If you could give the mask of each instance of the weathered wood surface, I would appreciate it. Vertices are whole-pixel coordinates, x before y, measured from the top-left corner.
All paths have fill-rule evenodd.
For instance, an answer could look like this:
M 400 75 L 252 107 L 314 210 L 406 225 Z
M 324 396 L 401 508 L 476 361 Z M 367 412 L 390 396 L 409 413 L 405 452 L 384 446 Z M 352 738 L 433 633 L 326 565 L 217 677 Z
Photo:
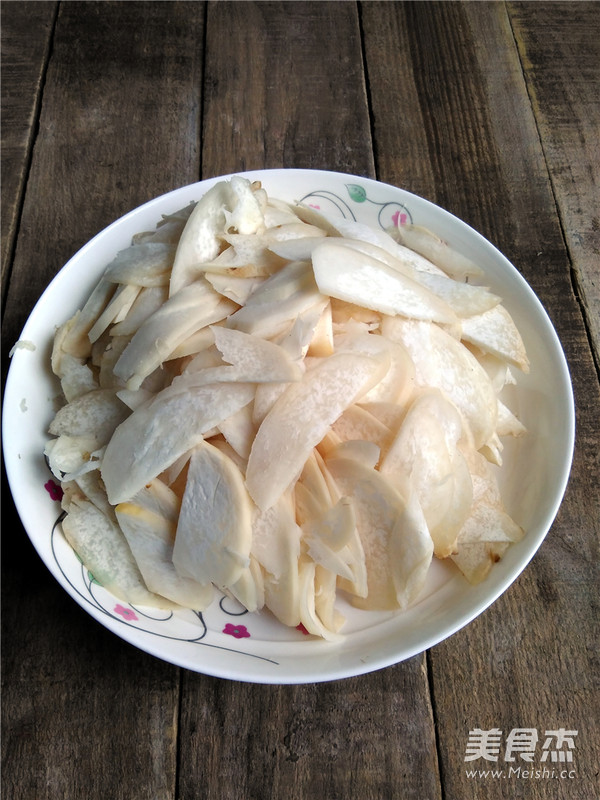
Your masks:
M 582 315 L 571 280 L 570 265 L 577 256 L 565 243 L 562 221 L 557 214 L 552 182 L 526 84 L 537 79 L 521 61 L 511 28 L 514 9 L 500 4 L 407 5 L 401 15 L 393 5 L 364 5 L 363 24 L 377 152 L 383 154 L 378 177 L 413 190 L 445 206 L 478 229 L 510 257 L 542 299 L 559 332 L 569 360 L 577 402 L 578 444 L 568 494 L 547 541 L 522 577 L 482 617 L 429 653 L 432 699 L 438 732 L 441 771 L 446 797 L 474 798 L 507 796 L 503 780 L 466 780 L 464 757 L 465 736 L 471 728 L 535 728 L 542 733 L 550 719 L 581 728 L 578 755 L 580 785 L 563 781 L 549 789 L 546 781 L 510 784 L 510 797 L 583 797 L 595 780 L 594 753 L 599 737 L 597 724 L 585 711 L 596 703 L 598 521 L 600 517 L 598 498 L 598 385 Z M 587 49 L 582 48 L 582 61 L 596 47 L 598 26 L 593 24 L 597 9 L 581 7 L 581 18 L 567 17 L 552 6 L 556 29 L 547 32 L 551 43 L 574 28 L 581 33 L 588 19 Z M 393 44 L 412 30 L 411 57 L 420 69 L 405 70 Z M 532 13 L 546 4 L 519 5 L 522 27 L 535 36 L 537 16 Z M 579 185 L 578 206 L 593 215 L 597 199 L 588 182 Z M 413 154 L 416 126 L 432 158 L 428 164 Z M 571 148 L 568 155 L 583 168 L 597 169 L 579 149 Z M 598 254 L 588 273 L 599 275 Z M 422 113 L 423 98 L 433 113 Z
M 597 3 L 587 3 L 581 8 L 574 9 L 570 3 L 544 4 L 516 3 L 510 5 L 510 17 L 540 138 L 554 196 L 574 275 L 574 289 L 581 304 L 596 355 L 600 350 L 600 146 L 598 135 L 600 128 L 600 79 L 597 72 L 600 59 L 600 38 L 598 34 L 599 7 Z
M 2 106 L 2 139 L 1 144 L 2 170 L 1 249 L 2 299 L 4 295 L 7 273 L 18 224 L 18 215 L 26 182 L 30 156 L 36 129 L 36 122 L 56 9 L 56 4 L 47 2 L 32 2 L 27 4 L 2 4 L 2 10 L 7 10 L 7 24 L 1 26 Z
M 519 580 L 476 621 L 428 653 L 383 671 L 344 681 L 290 688 L 239 684 L 179 670 L 138 651 L 101 628 L 58 587 L 31 547 L 5 491 L 3 522 L 3 756 L 2 787 L 6 798 L 107 798 L 350 798 L 588 798 L 597 794 L 597 665 L 599 385 L 593 357 L 598 249 L 593 238 L 597 201 L 597 113 L 599 14 L 595 3 L 178 3 L 3 3 L 2 27 L 4 64 L 3 85 L 3 143 L 4 204 L 3 257 L 10 275 L 3 326 L 3 355 L 12 346 L 36 299 L 69 256 L 109 222 L 153 196 L 202 177 L 261 167 L 325 168 L 372 176 L 404 187 L 443 205 L 487 236 L 516 264 L 541 298 L 560 335 L 570 365 L 577 402 L 578 435 L 572 475 L 565 500 L 547 540 Z M 572 779 L 466 777 L 464 755 L 470 729 L 578 729 Z M 30 37 L 23 37 L 28 7 L 31 14 Z

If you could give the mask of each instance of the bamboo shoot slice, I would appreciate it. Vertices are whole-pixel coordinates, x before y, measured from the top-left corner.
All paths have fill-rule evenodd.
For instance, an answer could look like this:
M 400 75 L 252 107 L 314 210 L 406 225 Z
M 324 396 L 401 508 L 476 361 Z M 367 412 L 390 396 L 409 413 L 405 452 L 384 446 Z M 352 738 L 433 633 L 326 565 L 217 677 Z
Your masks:
M 232 201 L 232 193 L 229 184 L 224 181 L 220 181 L 207 191 L 195 206 L 186 223 L 178 243 L 170 279 L 170 295 L 175 295 L 184 287 L 193 282 L 202 274 L 204 263 L 212 260 L 220 253 L 221 245 L 218 235 L 224 232 L 225 222 L 225 209 Z
M 63 498 L 63 508 L 68 512 L 62 523 L 63 532 L 69 543 L 98 583 L 119 598 L 130 603 L 158 608 L 173 608 L 174 603 L 148 590 L 129 546 L 118 524 L 106 516 L 77 490 L 73 493 L 67 490 Z
M 284 624 L 294 627 L 300 623 L 299 604 L 299 564 L 301 529 L 296 523 L 291 495 L 287 493 L 279 498 L 278 502 L 266 511 L 256 510 L 254 514 L 251 555 L 255 557 L 265 571 L 264 578 L 265 604 L 278 619 Z
M 470 317 L 484 312 L 494 307 L 500 303 L 500 297 L 494 294 L 484 287 L 457 281 L 442 274 L 438 275 L 429 273 L 416 272 L 416 280 L 445 301 L 455 312 L 461 318 Z
M 457 444 L 462 435 L 462 421 L 456 408 L 436 390 L 427 390 L 418 396 L 411 405 L 401 426 L 380 465 L 380 470 L 392 483 L 409 481 L 418 499 L 435 545 L 435 554 L 443 559 L 454 551 L 457 536 L 469 513 L 472 500 L 472 487 L 469 473 L 461 453 L 457 449 Z
M 394 232 L 396 237 L 407 247 L 425 257 L 442 269 L 446 274 L 455 279 L 461 281 L 480 276 L 482 272 L 481 268 L 469 259 L 456 251 L 432 232 L 422 226 L 402 225 L 396 228 Z
M 207 442 L 203 442 L 195 448 L 191 455 L 186 484 L 182 500 L 173 553 L 173 562 L 179 574 L 191 578 L 201 584 L 213 583 L 219 587 L 228 587 L 240 579 L 245 568 L 249 566 L 252 537 L 252 519 L 251 504 L 242 475 L 232 460 L 221 451 Z
M 300 621 L 308 633 L 319 636 L 328 641 L 337 642 L 343 638 L 339 633 L 326 627 L 316 612 L 316 573 L 317 565 L 314 561 L 302 559 L 299 569 L 299 613 Z
M 251 401 L 254 395 L 254 386 L 250 384 L 235 383 L 205 385 L 182 393 L 174 393 L 169 386 L 148 403 L 135 410 L 115 431 L 105 451 L 102 467 L 102 475 L 110 502 L 115 505 L 130 499 L 147 483 L 160 474 L 191 448 L 203 440 L 203 435 Z
M 462 339 L 477 346 L 485 353 L 490 353 L 527 373 L 529 369 L 529 363 L 522 338 L 509 312 L 501 305 L 497 305 L 491 309 L 463 321 L 462 328 Z
M 80 396 L 60 409 L 49 427 L 49 432 L 56 436 L 66 435 L 71 436 L 91 436 L 95 443 L 94 450 L 104 445 L 108 442 L 117 426 L 125 420 L 129 413 L 128 409 L 112 389 L 97 389 Z
M 186 287 L 173 296 L 141 325 L 115 365 L 113 370 L 115 375 L 127 382 L 127 389 L 137 389 L 146 377 L 169 358 L 174 349 L 192 334 L 207 325 L 219 321 L 220 313 L 215 317 L 215 309 L 221 308 L 221 296 L 213 290 L 207 282 L 199 281 Z M 223 308 L 222 313 L 227 314 L 227 310 Z
M 418 513 L 418 507 L 406 489 L 402 494 L 390 485 L 384 476 L 352 459 L 336 458 L 327 461 L 327 467 L 342 492 L 353 499 L 358 529 L 364 550 L 367 573 L 368 594 L 365 598 L 355 597 L 351 601 L 358 607 L 368 609 L 392 609 L 400 607 L 416 598 L 423 585 L 427 566 L 433 554 L 433 544 L 422 515 Z
M 386 317 L 383 322 L 383 333 L 388 337 L 402 342 L 408 351 L 415 366 L 416 386 L 438 388 L 451 400 L 467 421 L 474 440 L 475 449 L 482 447 L 495 432 L 497 421 L 497 398 L 488 374 L 469 350 L 438 326 L 427 322 Z
M 264 579 L 260 565 L 251 553 L 249 566 L 244 569 L 240 577 L 236 582 L 228 587 L 227 591 L 241 603 L 247 611 L 252 613 L 263 608 L 265 602 Z
M 448 304 L 417 282 L 369 255 L 327 239 L 313 251 L 312 262 L 317 286 L 323 294 L 386 314 L 400 314 L 407 317 L 444 323 L 454 323 L 457 317 Z
M 353 598 L 353 602 L 357 607 L 383 610 L 397 608 L 398 604 L 393 576 L 393 566 L 389 557 L 390 543 L 397 519 L 404 510 L 403 498 L 385 479 L 380 473 L 375 470 L 365 467 L 352 459 L 333 459 L 327 460 L 327 467 L 340 490 L 345 495 L 352 498 L 357 526 L 364 552 L 367 575 L 368 594 L 366 598 Z
M 350 353 L 340 353 L 323 360 L 314 368 L 306 372 L 301 381 L 291 384 L 275 403 L 259 427 L 249 458 L 246 479 L 249 492 L 257 505 L 264 510 L 272 505 L 299 475 L 311 451 L 321 440 L 329 428 L 342 412 L 381 378 L 388 365 L 379 358 Z
M 192 579 L 180 576 L 175 569 L 172 558 L 176 524 L 172 521 L 157 513 L 134 503 L 129 502 L 120 504 L 115 509 L 119 525 L 125 536 L 148 589 L 186 608 L 202 611 L 209 605 L 213 598 L 214 590 L 211 584 L 202 585 Z
M 163 286 L 168 285 L 172 265 L 176 249 L 174 245 L 162 242 L 146 242 L 141 244 L 135 244 L 119 252 L 115 258 L 107 267 L 103 277 L 114 283 L 151 287 Z

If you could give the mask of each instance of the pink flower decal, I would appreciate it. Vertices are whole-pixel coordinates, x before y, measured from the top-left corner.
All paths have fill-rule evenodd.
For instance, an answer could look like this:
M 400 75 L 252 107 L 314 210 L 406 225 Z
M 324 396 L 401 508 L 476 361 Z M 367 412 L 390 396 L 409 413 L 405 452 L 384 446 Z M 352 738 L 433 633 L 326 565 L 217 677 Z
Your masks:
M 392 221 L 394 226 L 398 227 L 401 225 L 405 225 L 407 221 L 407 213 L 400 213 L 400 211 L 396 211 L 392 216 Z
M 296 629 L 302 633 L 304 635 L 310 635 L 308 630 L 305 627 L 303 623 L 299 623 L 296 627 Z
M 250 634 L 244 625 L 235 625 L 228 622 L 223 629 L 223 633 L 230 635 L 238 639 L 245 638 L 249 638 Z
M 59 502 L 62 500 L 63 495 L 63 491 L 61 487 L 52 480 L 50 479 L 44 485 L 44 487 L 48 492 L 52 500 Z
M 317 210 L 320 210 L 320 206 L 316 204 L 309 204 L 309 207 L 311 207 Z
M 138 620 L 138 617 L 133 610 L 124 607 L 120 604 L 117 604 L 114 608 L 114 612 L 121 615 L 126 621 L 133 621 Z

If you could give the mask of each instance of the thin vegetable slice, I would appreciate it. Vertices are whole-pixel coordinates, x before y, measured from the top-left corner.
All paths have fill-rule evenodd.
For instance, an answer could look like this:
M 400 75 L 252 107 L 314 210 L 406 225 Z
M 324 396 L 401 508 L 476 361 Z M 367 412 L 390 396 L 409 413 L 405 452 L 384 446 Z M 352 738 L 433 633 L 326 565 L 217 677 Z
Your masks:
M 169 387 L 159 394 L 152 400 L 136 409 L 115 431 L 106 449 L 102 465 L 102 475 L 110 502 L 115 505 L 130 499 L 147 483 L 166 469 L 191 448 L 203 440 L 204 434 L 252 400 L 255 388 L 250 384 L 225 384 L 207 384 L 183 393 L 172 394 Z
M 381 610 L 398 608 L 409 597 L 413 597 L 422 586 L 424 575 L 422 564 L 424 557 L 430 560 L 434 550 L 432 542 L 426 548 L 423 543 L 431 542 L 427 529 L 421 522 L 408 512 L 406 499 L 378 472 L 365 466 L 353 459 L 333 458 L 327 461 L 327 467 L 342 492 L 352 499 L 359 533 L 364 550 L 367 573 L 368 594 L 365 598 L 353 597 L 352 602 L 360 608 Z M 389 557 L 392 552 L 404 552 L 404 559 L 398 562 Z M 411 556 L 411 570 L 406 569 L 406 554 Z M 395 543 L 396 539 L 405 539 Z
M 497 397 L 487 373 L 468 349 L 437 325 L 420 321 L 386 317 L 383 323 L 383 333 L 394 340 L 401 341 L 409 352 L 416 369 L 416 386 L 438 388 L 450 399 L 466 419 L 473 437 L 475 450 L 481 448 L 495 432 L 497 420 Z
M 323 360 L 304 375 L 301 381 L 291 384 L 276 402 L 263 421 L 256 435 L 249 458 L 246 482 L 250 493 L 256 504 L 263 510 L 269 508 L 298 476 L 312 449 L 323 437 L 332 423 L 338 418 L 345 408 L 380 380 L 389 365 L 383 359 L 341 352 Z
M 49 432 L 56 436 L 66 435 L 71 436 L 91 436 L 95 445 L 93 449 L 103 446 L 107 443 L 118 425 L 125 420 L 128 415 L 128 409 L 117 396 L 114 390 L 108 389 L 97 389 L 80 396 L 60 409 L 49 426 Z
M 419 283 L 369 255 L 338 243 L 333 239 L 325 241 L 314 249 L 312 256 L 313 269 L 318 287 L 323 294 L 367 307 L 385 314 L 401 314 L 407 317 L 444 323 L 454 323 L 457 317 L 448 304 Z
M 300 597 L 299 572 L 300 541 L 301 531 L 295 520 L 293 501 L 290 493 L 284 493 L 269 510 L 255 512 L 253 524 L 252 553 L 264 569 L 264 582 L 265 604 L 269 609 L 282 623 L 291 627 L 297 626 L 301 620 L 299 608 Z
M 480 276 L 482 272 L 481 268 L 469 259 L 458 252 L 429 230 L 421 226 L 413 225 L 401 225 L 394 229 L 394 236 L 407 247 L 429 259 L 454 279 L 461 281 Z
M 462 338 L 466 341 L 477 346 L 485 353 L 490 353 L 504 360 L 525 372 L 529 372 L 529 363 L 522 338 L 508 311 L 501 304 L 463 321 L 462 330 Z
M 132 502 L 118 504 L 115 509 L 120 528 L 123 532 L 146 584 L 150 590 L 184 607 L 200 611 L 205 609 L 213 599 L 214 589 L 211 583 L 202 584 L 178 574 L 173 563 L 173 546 L 175 535 L 176 524 L 154 511 Z
M 220 297 L 207 282 L 198 281 L 184 288 L 172 297 L 145 321 L 136 332 L 114 367 L 114 374 L 125 381 L 128 389 L 137 389 L 148 375 L 168 359 L 173 350 L 190 335 L 207 325 L 218 321 L 220 314 L 228 312 L 220 305 Z M 216 308 L 222 309 L 215 317 Z
M 194 449 L 191 455 L 186 484 L 180 511 L 173 553 L 173 562 L 179 574 L 191 578 L 201 584 L 212 583 L 220 587 L 226 587 L 236 583 L 250 563 L 250 551 L 252 539 L 252 516 L 250 500 L 240 471 L 225 453 L 204 441 Z
M 62 529 L 67 539 L 96 581 L 119 598 L 129 603 L 152 606 L 158 608 L 172 608 L 174 603 L 148 590 L 129 546 L 118 524 L 105 515 L 76 489 L 66 485 L 62 505 L 67 514 L 62 523 Z

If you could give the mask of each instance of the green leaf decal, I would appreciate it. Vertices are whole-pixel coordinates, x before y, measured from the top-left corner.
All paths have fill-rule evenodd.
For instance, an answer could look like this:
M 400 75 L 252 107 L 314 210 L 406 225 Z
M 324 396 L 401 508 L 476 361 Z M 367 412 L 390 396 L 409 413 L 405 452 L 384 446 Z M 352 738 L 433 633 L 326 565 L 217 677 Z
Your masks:
M 360 203 L 365 202 L 367 198 L 366 191 L 363 187 L 355 184 L 347 184 L 346 187 L 351 198 L 355 202 Z
M 88 578 L 92 584 L 93 583 L 94 583 L 100 586 L 102 585 L 99 582 L 89 570 L 88 572 Z

